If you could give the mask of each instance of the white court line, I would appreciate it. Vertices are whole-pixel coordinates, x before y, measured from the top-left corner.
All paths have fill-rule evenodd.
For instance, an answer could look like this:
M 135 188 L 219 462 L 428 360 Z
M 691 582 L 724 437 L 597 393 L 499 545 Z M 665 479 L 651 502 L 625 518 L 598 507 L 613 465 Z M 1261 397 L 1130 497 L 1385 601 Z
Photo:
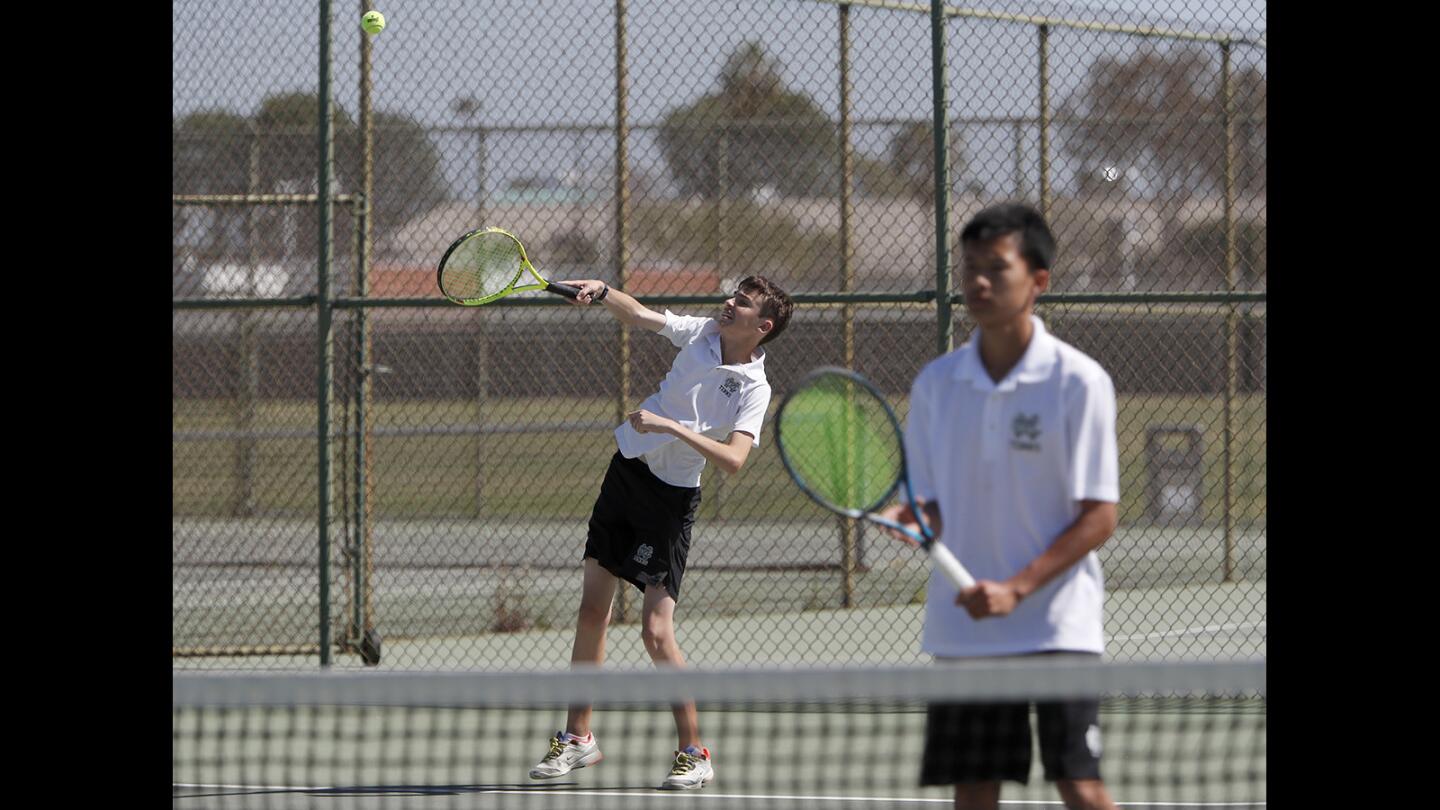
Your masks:
M 1250 622 L 1208 626 L 1199 628 L 1187 628 L 1183 630 L 1124 636 L 1109 636 L 1108 640 L 1119 641 L 1142 640 L 1191 635 L 1197 635 L 1241 629 L 1265 628 L 1266 622 Z
M 937 798 L 911 797 L 868 797 L 828 795 L 719 794 L 687 792 L 686 799 L 740 800 L 823 801 L 873 803 L 885 802 L 894 803 L 924 803 L 953 804 L 953 797 Z M 1140 805 L 1178 807 L 1265 807 L 1265 802 L 1150 802 L 1133 800 L 1121 801 L 1116 799 L 1117 806 Z M 640 793 L 624 792 L 608 792 L 584 790 L 576 791 L 577 795 L 589 796 L 670 798 L 674 791 L 657 791 Z M 1064 806 L 1061 801 L 1029 800 L 999 800 L 1001 805 Z M 516 795 L 539 795 L 537 791 L 511 790 L 485 790 L 475 792 Z M 545 791 L 546 795 L 553 795 L 556 791 Z
M 183 783 L 172 783 L 172 789 L 215 789 L 261 791 L 323 791 L 336 790 L 335 786 L 300 786 L 266 785 L 211 784 Z
M 865 803 L 914 803 L 953 804 L 953 797 L 939 798 L 911 797 L 868 797 L 828 795 L 730 794 L 686 792 L 686 799 L 728 800 L 823 801 Z M 466 789 L 474 794 L 484 794 L 552 797 L 558 794 L 574 794 L 578 796 L 673 799 L 677 791 L 656 790 L 641 792 L 617 791 L 595 791 L 582 789 L 561 791 L 553 789 L 536 790 L 489 789 Z M 212 784 L 173 784 L 175 788 L 198 789 L 219 789 L 265 791 L 345 791 L 343 787 L 226 785 Z M 1138 805 L 1173 807 L 1266 807 L 1265 802 L 1164 802 L 1116 799 L 1117 806 Z M 1026 800 L 1000 800 L 1001 805 L 1063 806 L 1060 801 Z M 417 792 L 464 787 L 447 785 L 426 787 L 410 786 Z M 403 792 L 405 788 L 397 788 L 397 792 Z

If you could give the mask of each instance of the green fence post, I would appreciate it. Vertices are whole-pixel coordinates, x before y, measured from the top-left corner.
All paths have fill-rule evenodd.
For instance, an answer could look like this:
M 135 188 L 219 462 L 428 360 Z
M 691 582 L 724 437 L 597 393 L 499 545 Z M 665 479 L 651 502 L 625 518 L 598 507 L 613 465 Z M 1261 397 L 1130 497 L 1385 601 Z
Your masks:
M 318 109 L 319 113 L 318 140 L 319 252 L 317 266 L 317 387 L 319 594 L 319 626 L 320 665 L 327 668 L 332 664 L 329 589 L 330 563 L 329 530 L 331 502 L 330 459 L 330 414 L 332 390 L 331 366 L 333 359 L 333 334 L 331 305 L 330 274 L 333 249 L 331 188 L 333 176 L 333 135 L 331 127 L 330 61 L 331 47 L 329 0 L 320 0 L 319 41 Z
M 1050 124 L 1049 93 L 1049 27 L 1043 24 L 1038 26 L 1039 94 L 1039 157 L 1040 165 L 1039 188 L 1039 203 L 1042 216 L 1049 220 L 1051 199 L 1050 178 L 1049 130 Z
M 1232 449 L 1234 437 L 1233 403 L 1237 395 L 1238 305 L 1232 300 L 1227 307 L 1226 322 L 1226 379 L 1223 422 L 1223 514 L 1224 548 L 1223 582 L 1234 581 L 1234 482 Z M 1226 290 L 1233 295 L 1237 285 L 1237 264 L 1235 226 L 1234 144 L 1231 69 L 1231 44 L 1227 41 L 1221 43 L 1222 65 L 1222 119 L 1224 123 L 1224 199 Z
M 951 349 L 953 338 L 953 317 L 950 299 L 948 233 L 949 220 L 948 145 L 948 108 L 946 91 L 945 34 L 945 10 L 943 0 L 931 0 L 932 60 L 935 174 L 936 302 L 937 328 L 937 355 L 943 355 Z
M 853 144 L 851 125 L 850 40 L 850 6 L 842 3 L 839 7 L 840 153 L 840 234 L 841 292 L 850 293 L 854 286 L 853 243 Z M 842 607 L 849 608 L 855 606 L 855 575 L 858 563 L 859 525 L 855 519 L 841 518 L 842 578 Z M 842 307 L 844 366 L 855 368 L 855 306 L 848 303 Z
M 626 0 L 616 0 L 616 62 L 616 216 L 614 274 L 619 289 L 625 289 L 628 263 L 629 175 L 628 166 L 628 84 L 626 36 Z M 625 326 L 617 324 L 619 357 L 619 387 L 616 416 L 617 423 L 624 421 L 630 397 L 630 377 L 631 355 L 630 334 Z M 617 621 L 623 623 L 629 621 L 629 588 L 620 587 L 616 596 Z
M 372 548 L 373 438 L 371 406 L 373 391 L 373 349 L 366 308 L 360 306 L 354 314 L 358 328 L 357 367 L 359 390 L 356 407 L 356 497 L 355 512 L 356 536 L 352 550 L 353 579 L 351 646 L 363 650 L 367 632 L 373 628 L 372 599 L 373 552 Z M 372 231 L 371 227 L 373 190 L 373 142 L 371 37 L 360 36 L 359 120 L 361 135 L 361 193 L 352 205 L 356 229 L 355 286 L 357 298 L 368 299 Z M 359 0 L 362 15 L 373 7 L 370 0 Z

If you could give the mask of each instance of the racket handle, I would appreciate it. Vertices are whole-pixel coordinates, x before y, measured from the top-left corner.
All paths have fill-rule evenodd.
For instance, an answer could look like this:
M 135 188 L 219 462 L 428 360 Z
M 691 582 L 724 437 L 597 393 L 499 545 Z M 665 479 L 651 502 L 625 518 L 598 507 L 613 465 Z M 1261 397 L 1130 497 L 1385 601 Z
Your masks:
M 950 551 L 946 546 L 936 541 L 930 544 L 929 549 L 932 560 L 936 566 L 959 589 L 969 588 L 975 584 L 975 580 Z
M 572 299 L 577 298 L 580 292 L 579 288 L 570 285 L 548 282 L 545 291 Z

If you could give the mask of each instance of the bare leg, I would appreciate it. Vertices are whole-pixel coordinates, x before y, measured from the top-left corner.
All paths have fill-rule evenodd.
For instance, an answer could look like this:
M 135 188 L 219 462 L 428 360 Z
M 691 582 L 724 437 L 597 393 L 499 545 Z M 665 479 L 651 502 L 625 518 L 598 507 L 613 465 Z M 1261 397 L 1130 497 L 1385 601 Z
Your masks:
M 572 664 L 599 664 L 603 662 L 606 634 L 614 598 L 619 579 L 605 569 L 593 558 L 585 558 L 584 563 L 584 580 L 581 604 L 577 617 L 576 634 L 572 652 Z M 572 706 L 568 711 L 565 730 L 582 738 L 590 732 L 591 706 Z
M 1057 780 L 1056 785 L 1067 810 L 1116 810 L 1116 806 L 1103 781 L 1096 779 L 1078 779 L 1076 780 Z
M 675 637 L 673 616 L 676 604 L 674 600 L 663 587 L 647 587 L 645 591 L 642 635 L 645 646 L 655 664 L 677 667 L 685 667 L 685 661 Z M 700 739 L 696 709 L 693 701 L 673 706 L 677 729 L 678 747 L 681 751 L 691 745 L 700 746 Z
M 999 800 L 1001 783 L 997 781 L 991 782 L 965 783 L 955 785 L 955 810 L 997 810 L 999 806 Z

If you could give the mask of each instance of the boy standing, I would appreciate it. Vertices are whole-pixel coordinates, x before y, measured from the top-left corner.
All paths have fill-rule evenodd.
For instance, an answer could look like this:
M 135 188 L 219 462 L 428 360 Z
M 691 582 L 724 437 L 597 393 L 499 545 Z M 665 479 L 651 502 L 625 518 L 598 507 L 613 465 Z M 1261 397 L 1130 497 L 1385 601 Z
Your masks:
M 937 536 L 976 577 L 976 585 L 958 592 L 938 573 L 930 577 L 922 647 L 944 664 L 980 658 L 1042 654 L 1099 658 L 1103 651 L 1102 573 L 1095 551 L 1117 526 L 1118 478 L 1115 393 L 1110 377 L 1094 360 L 1049 334 L 1033 312 L 1036 299 L 1047 287 L 1057 248 L 1043 217 L 1029 206 L 1004 204 L 982 210 L 963 228 L 961 273 L 965 307 L 979 327 L 973 340 L 926 365 L 912 387 L 905 442 L 915 494 Z M 998 807 L 1001 780 L 1027 781 L 1033 755 L 1028 704 L 931 707 L 921 784 L 954 784 L 956 810 Z M 1097 699 L 1036 704 L 1041 756 L 1046 779 L 1054 781 L 1067 807 L 1110 810 L 1115 806 L 1101 778 Z M 904 505 L 885 510 L 890 518 L 915 527 L 914 514 Z
M 761 276 L 743 279 L 715 319 L 655 313 L 630 296 L 595 280 L 563 282 L 581 288 L 576 305 L 600 302 L 624 325 L 642 327 L 667 337 L 680 350 L 658 392 L 643 402 L 615 432 L 618 449 L 612 458 L 591 516 L 585 550 L 583 587 L 571 664 L 601 664 L 614 594 L 622 578 L 643 591 L 642 639 L 654 663 L 682 668 L 686 663 L 675 638 L 673 616 L 683 579 L 693 523 L 700 500 L 700 474 L 707 461 L 734 475 L 742 467 L 758 439 L 772 392 L 764 373 L 765 352 L 760 346 L 781 334 L 794 307 L 785 291 Z M 590 728 L 591 707 L 571 707 L 564 729 L 551 738 L 548 754 L 529 773 L 533 779 L 555 778 L 603 758 Z M 669 789 L 698 789 L 715 777 L 709 751 L 701 745 L 695 706 L 691 703 L 675 706 L 678 744 L 673 767 L 661 787 Z

